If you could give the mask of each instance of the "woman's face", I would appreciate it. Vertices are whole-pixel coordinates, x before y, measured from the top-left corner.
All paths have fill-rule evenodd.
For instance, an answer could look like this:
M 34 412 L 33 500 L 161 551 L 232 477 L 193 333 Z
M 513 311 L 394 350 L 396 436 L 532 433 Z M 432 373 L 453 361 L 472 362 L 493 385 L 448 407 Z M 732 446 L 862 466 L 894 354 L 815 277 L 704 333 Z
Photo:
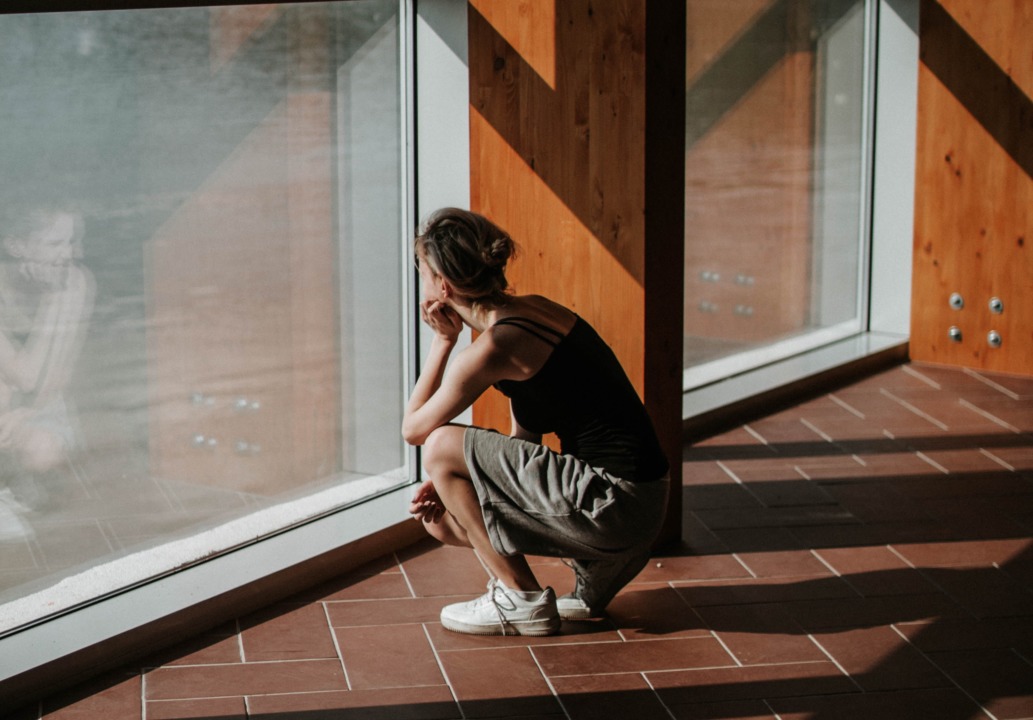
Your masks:
M 422 248 L 416 252 L 421 284 L 422 296 L 425 301 L 444 301 L 442 290 L 442 280 L 441 276 L 434 272 L 426 258 Z
M 22 243 L 20 257 L 24 261 L 47 265 L 65 265 L 72 261 L 74 254 L 74 242 L 76 217 L 69 213 L 58 213 L 37 232 Z

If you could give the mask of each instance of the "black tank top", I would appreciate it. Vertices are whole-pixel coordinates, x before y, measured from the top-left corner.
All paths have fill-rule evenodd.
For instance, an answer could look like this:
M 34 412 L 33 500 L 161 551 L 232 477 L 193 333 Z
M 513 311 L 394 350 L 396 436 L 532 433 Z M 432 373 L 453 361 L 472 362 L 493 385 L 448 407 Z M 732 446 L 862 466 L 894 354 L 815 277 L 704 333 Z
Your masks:
M 494 325 L 512 325 L 532 334 L 554 348 L 542 368 L 529 379 L 522 381 L 502 380 L 495 386 L 511 400 L 514 415 L 522 427 L 536 434 L 554 432 L 560 439 L 562 452 L 571 454 L 622 479 L 639 482 L 659 479 L 668 472 L 668 462 L 661 449 L 653 426 L 638 395 L 611 349 L 588 323 L 579 317 L 567 335 L 528 318 L 508 316 Z

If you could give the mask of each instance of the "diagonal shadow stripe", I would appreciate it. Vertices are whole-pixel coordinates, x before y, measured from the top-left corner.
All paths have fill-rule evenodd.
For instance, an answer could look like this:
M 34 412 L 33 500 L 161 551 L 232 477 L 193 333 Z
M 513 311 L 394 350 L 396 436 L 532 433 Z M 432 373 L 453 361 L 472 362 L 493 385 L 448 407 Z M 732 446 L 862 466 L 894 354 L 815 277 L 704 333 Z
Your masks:
M 820 38 L 858 5 L 858 0 L 777 0 L 751 22 L 691 84 L 686 94 L 686 147 L 689 151 L 760 84 L 762 80 L 790 55 L 796 52 L 814 52 L 814 38 Z
M 1033 102 L 966 30 L 935 0 L 922 0 L 920 8 L 920 60 L 943 84 L 1029 177 L 1033 180 Z

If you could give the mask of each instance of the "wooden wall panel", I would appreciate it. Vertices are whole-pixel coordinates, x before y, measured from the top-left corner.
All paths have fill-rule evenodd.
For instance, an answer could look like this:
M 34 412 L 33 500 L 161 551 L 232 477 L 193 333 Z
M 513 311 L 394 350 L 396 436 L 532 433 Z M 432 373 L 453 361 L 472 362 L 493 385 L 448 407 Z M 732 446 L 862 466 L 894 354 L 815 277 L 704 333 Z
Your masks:
M 532 51 L 536 57 L 555 52 L 556 89 L 550 88 L 505 37 L 522 36 L 525 49 L 535 37 L 522 28 L 499 31 L 490 23 L 543 24 L 542 12 L 496 12 L 497 2 L 473 1 L 470 28 L 471 110 L 471 204 L 510 232 L 525 251 L 513 264 L 509 276 L 518 293 L 541 293 L 569 306 L 592 323 L 611 344 L 639 392 L 643 392 L 643 232 L 644 103 L 641 96 L 645 69 L 643 53 L 644 6 L 637 2 L 608 3 L 592 11 L 588 1 L 560 3 L 551 22 L 560 33 L 544 32 L 537 39 L 545 44 L 555 40 L 555 49 Z M 480 402 L 475 409 L 475 422 L 502 415 Z M 507 1 L 504 6 L 536 6 L 534 0 Z
M 1033 233 L 1033 19 L 1033 6 L 1025 0 L 1001 0 L 990 14 L 979 0 L 923 0 L 921 8 L 919 96 L 911 350 L 912 359 L 1003 372 L 1033 375 L 1033 263 L 1028 246 Z M 994 296 L 1003 301 L 1004 313 L 994 314 L 988 305 Z M 955 310 L 948 301 L 953 292 L 961 295 L 965 307 Z M 996 349 L 987 340 L 990 330 L 999 333 L 1003 343 Z M 961 342 L 950 340 L 949 328 L 960 329 Z
M 681 367 L 681 302 L 684 213 L 684 7 L 677 3 L 622 0 L 600 3 L 583 0 L 471 0 L 469 20 L 469 50 L 471 117 L 471 205 L 509 230 L 523 249 L 508 273 L 518 293 L 541 293 L 569 306 L 593 324 L 613 348 L 650 412 L 672 463 L 673 489 L 664 540 L 680 539 Z M 474 406 L 474 422 L 508 431 L 508 403 L 498 394 L 485 397 Z

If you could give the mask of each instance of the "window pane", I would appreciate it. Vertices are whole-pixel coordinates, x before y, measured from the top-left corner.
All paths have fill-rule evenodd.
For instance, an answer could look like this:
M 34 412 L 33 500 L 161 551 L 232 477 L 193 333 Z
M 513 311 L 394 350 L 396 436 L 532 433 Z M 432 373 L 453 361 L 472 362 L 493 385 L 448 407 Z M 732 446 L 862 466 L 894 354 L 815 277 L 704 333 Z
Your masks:
M 9 603 L 0 632 L 30 618 L 9 610 L 30 593 L 46 593 L 56 609 L 169 570 L 409 481 L 399 430 L 403 387 L 403 205 L 400 40 L 398 0 L 0 16 L 0 161 L 7 177 L 0 199 L 0 324 L 0 602 Z
M 864 69 L 865 17 L 863 0 L 755 0 L 733 3 L 716 0 L 688 0 L 687 41 L 685 368 L 753 350 L 759 362 L 774 360 L 755 351 L 823 330 L 859 331 L 864 192 L 866 110 Z

